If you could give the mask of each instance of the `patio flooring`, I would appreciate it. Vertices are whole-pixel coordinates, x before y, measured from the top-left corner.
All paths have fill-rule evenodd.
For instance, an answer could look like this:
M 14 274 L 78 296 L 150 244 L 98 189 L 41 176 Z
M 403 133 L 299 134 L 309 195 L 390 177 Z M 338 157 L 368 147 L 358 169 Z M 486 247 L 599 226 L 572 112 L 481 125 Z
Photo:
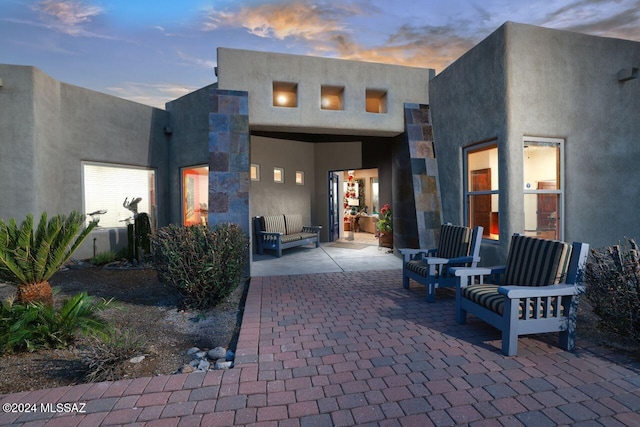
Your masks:
M 252 277 L 236 354 L 236 366 L 233 370 L 162 376 L 83 385 L 0 396 L 0 403 L 86 403 L 83 413 L 48 412 L 20 413 L 0 413 L 0 425 L 47 426 L 147 425 L 152 426 L 350 426 L 354 425 L 407 426 L 537 426 L 573 425 L 640 426 L 640 363 L 580 340 L 576 352 L 565 352 L 556 347 L 556 334 L 520 338 L 518 356 L 509 358 L 500 353 L 500 333 L 471 316 L 466 326 L 456 324 L 453 311 L 454 299 L 450 291 L 439 292 L 435 303 L 426 304 L 424 288 L 413 283 L 410 290 L 402 290 L 400 269 Z

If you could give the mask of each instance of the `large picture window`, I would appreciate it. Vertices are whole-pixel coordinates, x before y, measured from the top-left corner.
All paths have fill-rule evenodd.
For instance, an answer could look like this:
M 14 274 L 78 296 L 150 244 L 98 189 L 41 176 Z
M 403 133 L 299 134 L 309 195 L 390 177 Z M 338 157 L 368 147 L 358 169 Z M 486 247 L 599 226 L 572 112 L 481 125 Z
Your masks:
M 208 191 L 209 171 L 208 166 L 197 166 L 182 169 L 182 184 L 183 206 L 183 225 L 206 225 L 208 217 Z
M 563 148 L 562 139 L 524 137 L 524 144 L 523 174 L 524 182 L 524 208 L 525 234 L 544 238 L 561 240 L 563 236 L 563 189 L 562 164 Z
M 83 181 L 84 213 L 87 214 L 102 210 L 106 210 L 105 214 L 100 215 L 99 226 L 108 228 L 125 227 L 127 218 L 132 218 L 133 213 L 122 205 L 126 199 L 129 204 L 135 198 L 141 198 L 138 204 L 138 212 L 149 214 L 152 224 L 156 221 L 156 197 L 155 170 L 146 168 L 120 165 L 90 163 L 82 163 Z M 92 219 L 87 218 L 87 222 Z
M 496 143 L 470 147 L 465 149 L 465 172 L 466 178 L 465 187 L 465 205 L 467 216 L 467 222 L 470 227 L 483 226 L 483 238 L 498 240 L 499 236 L 499 187 L 498 164 L 498 149 Z

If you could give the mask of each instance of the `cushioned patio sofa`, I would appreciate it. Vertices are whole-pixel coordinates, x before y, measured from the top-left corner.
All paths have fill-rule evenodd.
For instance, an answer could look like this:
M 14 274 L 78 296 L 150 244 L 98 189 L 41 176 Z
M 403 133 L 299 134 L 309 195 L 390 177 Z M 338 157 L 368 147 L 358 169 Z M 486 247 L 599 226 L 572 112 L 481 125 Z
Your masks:
M 319 247 L 321 226 L 304 226 L 302 220 L 301 214 L 280 214 L 282 215 L 262 216 L 258 216 L 253 219 L 255 233 L 257 244 L 257 254 L 263 254 L 265 249 L 272 250 L 276 252 L 277 257 L 281 257 L 283 249 L 306 245 L 315 243 L 316 247 Z

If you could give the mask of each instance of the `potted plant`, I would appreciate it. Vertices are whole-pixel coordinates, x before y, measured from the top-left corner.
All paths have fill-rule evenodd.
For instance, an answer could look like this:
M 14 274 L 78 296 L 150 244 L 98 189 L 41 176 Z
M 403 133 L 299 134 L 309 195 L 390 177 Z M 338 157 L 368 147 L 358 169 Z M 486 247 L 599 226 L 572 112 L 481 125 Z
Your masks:
M 385 204 L 380 211 L 378 220 L 376 225 L 377 231 L 376 235 L 379 239 L 379 245 L 383 247 L 393 248 L 393 216 L 391 208 L 389 204 Z

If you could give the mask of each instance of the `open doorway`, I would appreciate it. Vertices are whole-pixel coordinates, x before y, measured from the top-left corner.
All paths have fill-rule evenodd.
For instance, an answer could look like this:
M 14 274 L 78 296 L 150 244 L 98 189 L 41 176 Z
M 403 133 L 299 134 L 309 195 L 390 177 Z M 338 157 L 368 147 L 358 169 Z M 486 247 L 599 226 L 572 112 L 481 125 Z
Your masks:
M 339 240 L 371 245 L 377 245 L 376 228 L 380 206 L 379 181 L 378 168 L 366 169 L 334 171 L 330 172 L 330 230 L 332 230 L 332 240 Z

